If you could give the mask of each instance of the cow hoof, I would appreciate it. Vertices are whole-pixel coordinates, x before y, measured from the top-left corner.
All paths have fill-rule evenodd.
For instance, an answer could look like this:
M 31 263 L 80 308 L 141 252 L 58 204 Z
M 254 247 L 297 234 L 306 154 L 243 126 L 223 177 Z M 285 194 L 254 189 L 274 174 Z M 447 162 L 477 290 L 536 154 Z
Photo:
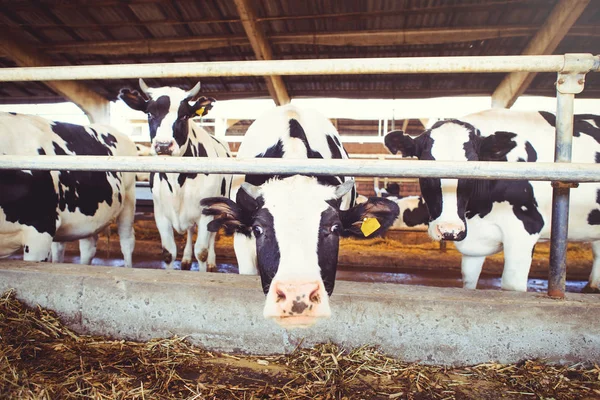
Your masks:
M 181 263 L 181 270 L 190 270 L 192 265 L 192 261 L 190 260 L 182 260 Z
M 217 266 L 214 264 L 207 264 L 207 272 L 217 272 Z
M 191 266 L 190 271 L 198 272 L 199 271 L 199 267 L 198 264 L 195 264 Z
M 600 288 L 595 288 L 591 287 L 589 283 L 582 289 L 582 293 L 600 294 Z

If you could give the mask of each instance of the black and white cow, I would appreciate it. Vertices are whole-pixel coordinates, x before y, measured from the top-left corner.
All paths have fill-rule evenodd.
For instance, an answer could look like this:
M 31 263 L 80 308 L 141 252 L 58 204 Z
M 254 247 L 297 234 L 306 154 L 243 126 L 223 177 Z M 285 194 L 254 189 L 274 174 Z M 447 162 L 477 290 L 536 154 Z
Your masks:
M 215 233 L 209 232 L 206 227 L 213 217 L 201 214 L 200 200 L 207 197 L 222 196 L 228 195 L 231 181 L 230 176 L 216 174 L 158 173 L 151 175 L 149 179 L 153 197 L 155 221 L 161 237 L 164 261 L 167 269 L 172 269 L 177 255 L 177 248 L 173 233 L 173 229 L 182 234 L 187 232 L 187 239 L 181 264 L 182 269 L 189 269 L 192 265 L 192 254 L 195 254 L 199 266 L 193 270 L 210 271 L 216 269 L 216 258 L 214 249 Z M 123 89 L 119 96 L 130 108 L 147 113 L 152 144 L 150 150 L 153 155 L 163 155 L 181 157 L 206 157 L 213 158 L 230 156 L 228 146 L 217 139 L 195 123 L 189 120 L 196 116 L 204 116 L 212 107 L 213 100 L 199 95 L 200 83 L 189 91 L 171 87 L 149 88 L 141 78 L 139 84 L 144 96 L 136 91 Z M 198 235 L 193 248 L 193 234 L 196 224 L 198 228 Z
M 457 249 L 462 253 L 463 284 L 465 288 L 475 288 L 486 256 L 504 250 L 505 263 L 502 278 L 502 289 L 525 291 L 534 246 L 539 239 L 546 240 L 550 237 L 552 191 L 550 181 L 524 181 L 420 178 L 420 187 L 430 213 L 429 235 L 434 239 L 455 240 Z M 440 121 L 415 139 L 399 131 L 391 132 L 385 138 L 386 147 L 393 153 L 400 152 L 405 156 L 415 156 L 422 160 L 475 161 L 553 162 L 555 134 L 555 115 L 544 112 L 524 112 L 496 109 L 467 116 L 459 120 Z M 595 290 L 600 284 L 600 183 L 583 183 L 571 191 L 569 223 L 569 241 L 591 241 L 595 257 L 589 284 Z M 591 116 L 575 116 L 572 160 L 581 163 L 600 163 L 600 131 Z
M 408 196 L 400 197 L 388 195 L 389 196 L 381 196 L 396 203 L 399 208 L 399 214 L 390 229 L 396 229 L 427 230 L 429 219 L 429 213 L 423 198 L 420 196 Z M 367 196 L 359 195 L 357 198 L 357 204 L 360 204 L 368 200 Z
M 399 211 L 395 203 L 379 198 L 372 198 L 360 205 L 354 206 L 355 190 L 354 180 L 343 177 L 325 176 L 315 177 L 303 176 L 244 175 L 234 178 L 231 199 L 223 198 L 205 199 L 202 204 L 208 207 L 204 212 L 217 217 L 209 226 L 209 230 L 216 231 L 222 226 L 230 233 L 235 232 L 234 246 L 241 274 L 260 274 L 263 289 L 266 299 L 263 315 L 288 328 L 311 326 L 319 317 L 329 317 L 331 313 L 328 297 L 333 291 L 336 272 L 340 236 L 364 236 L 361 229 L 363 222 L 374 225 L 373 236 L 384 232 L 393 222 Z M 250 126 L 238 151 L 238 158 L 295 158 L 348 159 L 335 128 L 328 119 L 315 111 L 288 105 L 273 109 L 261 116 Z
M 8 256 L 24 248 L 24 261 L 45 261 L 62 262 L 64 255 L 64 242 L 80 239 L 81 263 L 90 264 L 96 252 L 97 234 L 116 219 L 125 266 L 131 267 L 135 240 L 133 226 L 135 211 L 135 178 L 133 173 L 96 172 L 86 171 L 54 171 L 0 170 L 0 257 Z M 11 155 L 67 155 L 136 156 L 135 144 L 127 137 L 109 126 L 97 125 L 84 126 L 49 121 L 40 117 L 13 113 L 0 113 L 0 154 Z

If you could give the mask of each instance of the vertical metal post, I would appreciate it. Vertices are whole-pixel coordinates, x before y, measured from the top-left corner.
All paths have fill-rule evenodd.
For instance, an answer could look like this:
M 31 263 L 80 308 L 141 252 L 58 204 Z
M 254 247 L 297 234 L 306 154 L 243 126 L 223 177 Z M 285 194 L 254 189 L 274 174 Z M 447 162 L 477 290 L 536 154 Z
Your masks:
M 550 261 L 548 285 L 548 296 L 564 299 L 566 282 L 566 257 L 567 247 L 570 187 L 559 182 L 552 182 L 553 191 Z M 573 131 L 573 118 L 574 94 L 557 92 L 556 134 L 555 151 L 555 162 L 571 162 L 572 137 Z
M 586 71 L 577 70 L 575 64 L 579 59 L 579 55 L 567 54 L 565 58 L 565 65 L 562 71 L 558 73 L 556 85 L 557 91 L 556 133 L 555 150 L 555 163 L 571 162 L 571 153 L 573 136 L 574 102 L 574 95 L 583 92 Z M 553 181 L 552 217 L 551 234 L 551 245 L 549 265 L 548 293 L 549 297 L 565 298 L 566 274 L 566 262 L 570 193 L 570 188 L 577 187 L 578 183 L 570 183 Z

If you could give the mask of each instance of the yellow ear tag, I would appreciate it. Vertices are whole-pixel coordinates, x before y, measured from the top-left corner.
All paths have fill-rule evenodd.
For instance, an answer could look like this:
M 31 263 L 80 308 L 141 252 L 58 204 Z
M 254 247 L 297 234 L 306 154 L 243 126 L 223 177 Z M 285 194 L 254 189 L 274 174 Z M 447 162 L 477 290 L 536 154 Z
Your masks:
M 202 116 L 204 112 L 205 108 L 206 107 L 202 107 L 196 111 L 196 113 L 197 115 Z
M 360 228 L 365 237 L 369 236 L 382 226 L 376 218 L 365 218 Z

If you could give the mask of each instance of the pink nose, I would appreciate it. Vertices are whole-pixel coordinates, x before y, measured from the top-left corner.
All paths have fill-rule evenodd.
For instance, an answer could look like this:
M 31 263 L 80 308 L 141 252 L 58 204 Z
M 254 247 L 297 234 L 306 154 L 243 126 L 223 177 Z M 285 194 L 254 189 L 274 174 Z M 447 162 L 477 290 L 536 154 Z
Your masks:
M 460 241 L 464 239 L 466 235 L 465 229 L 463 224 L 449 223 L 442 223 L 437 225 L 437 230 L 441 237 L 441 238 L 445 240 Z
M 273 315 L 277 317 L 289 317 L 308 316 L 317 317 L 319 306 L 322 302 L 321 295 L 321 284 L 317 282 L 300 283 L 296 282 L 280 282 L 275 283 L 273 290 L 275 290 L 277 307 L 276 308 L 278 315 Z

